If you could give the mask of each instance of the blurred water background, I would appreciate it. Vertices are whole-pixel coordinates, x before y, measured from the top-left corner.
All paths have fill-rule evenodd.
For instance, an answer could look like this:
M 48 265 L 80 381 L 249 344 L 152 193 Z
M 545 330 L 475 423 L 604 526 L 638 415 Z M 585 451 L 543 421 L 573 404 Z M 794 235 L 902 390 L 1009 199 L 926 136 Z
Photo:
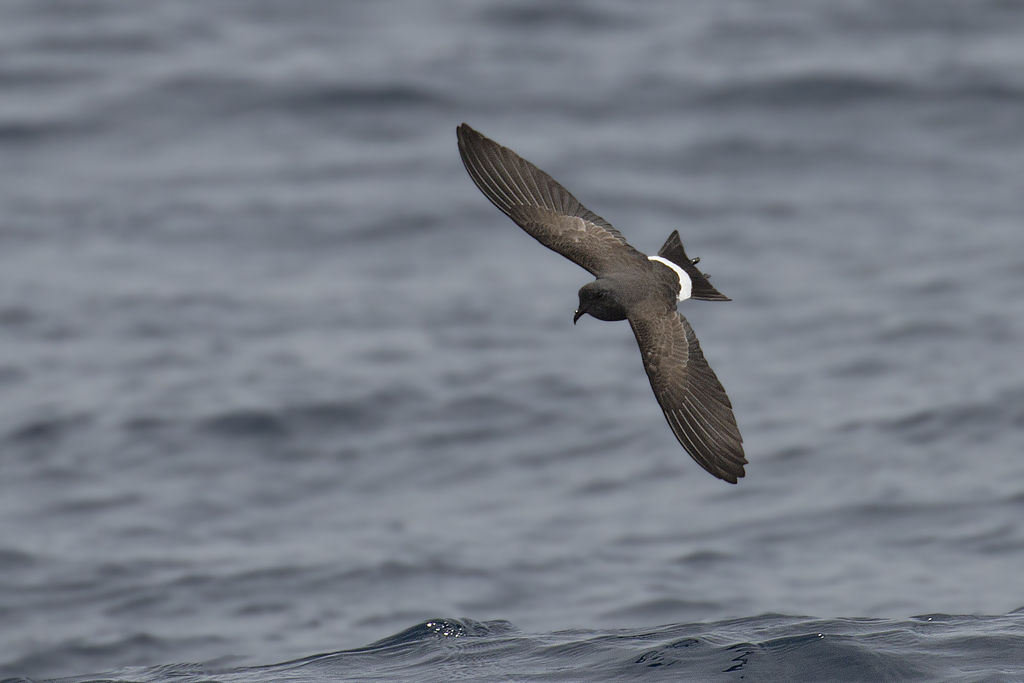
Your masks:
M 0 677 L 154 680 L 497 679 L 1021 679 L 1024 669 L 1024 565 L 1024 3 L 1015 0 L 576 2 L 454 0 L 155 2 L 13 0 L 0 8 Z M 676 444 L 653 398 L 628 325 L 570 320 L 586 273 L 530 239 L 477 192 L 458 160 L 454 127 L 463 120 L 538 164 L 650 254 L 674 227 L 732 303 L 682 305 L 732 399 L 752 464 L 735 488 L 704 474 Z

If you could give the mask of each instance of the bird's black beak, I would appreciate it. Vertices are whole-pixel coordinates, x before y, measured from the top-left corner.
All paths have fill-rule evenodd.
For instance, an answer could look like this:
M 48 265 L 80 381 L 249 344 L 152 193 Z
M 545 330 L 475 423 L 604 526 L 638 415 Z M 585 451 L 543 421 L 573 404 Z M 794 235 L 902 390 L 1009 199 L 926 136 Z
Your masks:
M 573 319 L 574 326 L 576 324 L 579 319 L 586 312 L 581 309 L 582 310 L 579 310 L 575 311 Z

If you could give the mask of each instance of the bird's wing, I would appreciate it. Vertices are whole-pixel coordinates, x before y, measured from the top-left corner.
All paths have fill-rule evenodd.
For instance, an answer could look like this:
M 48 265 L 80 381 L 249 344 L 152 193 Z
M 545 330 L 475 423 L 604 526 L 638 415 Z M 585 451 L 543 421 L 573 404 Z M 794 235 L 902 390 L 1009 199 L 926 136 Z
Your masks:
M 464 123 L 457 128 L 459 151 L 466 169 L 477 186 L 490 201 L 542 244 L 566 257 L 596 276 L 645 257 L 627 243 L 623 235 L 609 223 L 586 208 L 558 182 L 511 150 L 494 142 Z
M 644 365 L 655 395 L 676 438 L 695 461 L 711 474 L 732 483 L 745 474 L 743 465 L 747 463 L 730 401 L 717 377 L 706 361 L 696 336 L 688 321 L 680 313 L 664 308 L 656 310 L 651 306 L 630 315 L 629 320 L 641 350 Z

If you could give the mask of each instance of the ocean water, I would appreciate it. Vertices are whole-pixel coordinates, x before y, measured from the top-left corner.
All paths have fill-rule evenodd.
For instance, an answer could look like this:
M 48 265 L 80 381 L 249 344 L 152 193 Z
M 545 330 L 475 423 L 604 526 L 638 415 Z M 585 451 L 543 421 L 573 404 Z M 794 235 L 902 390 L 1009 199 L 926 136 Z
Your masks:
M 401 680 L 659 680 L 1021 680 L 1024 676 L 1024 3 L 1012 0 L 579 2 L 441 0 L 138 3 L 89 0 L 0 3 L 0 678 L 158 681 Z M 486 202 L 460 166 L 454 128 L 463 120 L 540 165 L 649 254 L 675 229 L 730 302 L 682 304 L 731 399 L 748 449 L 748 476 L 734 487 L 706 475 L 676 444 L 652 396 L 628 324 L 570 320 L 587 273 L 540 246 Z

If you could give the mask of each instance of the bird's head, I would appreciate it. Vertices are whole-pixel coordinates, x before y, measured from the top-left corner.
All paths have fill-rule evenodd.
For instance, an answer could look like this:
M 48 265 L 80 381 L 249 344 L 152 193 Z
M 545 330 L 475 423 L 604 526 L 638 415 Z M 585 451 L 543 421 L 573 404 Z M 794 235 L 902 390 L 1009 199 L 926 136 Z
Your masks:
M 583 286 L 579 291 L 579 305 L 574 315 L 574 325 L 582 315 L 589 314 L 598 319 L 607 321 L 622 320 L 626 318 L 626 312 L 617 295 L 615 283 L 608 280 L 598 279 Z

